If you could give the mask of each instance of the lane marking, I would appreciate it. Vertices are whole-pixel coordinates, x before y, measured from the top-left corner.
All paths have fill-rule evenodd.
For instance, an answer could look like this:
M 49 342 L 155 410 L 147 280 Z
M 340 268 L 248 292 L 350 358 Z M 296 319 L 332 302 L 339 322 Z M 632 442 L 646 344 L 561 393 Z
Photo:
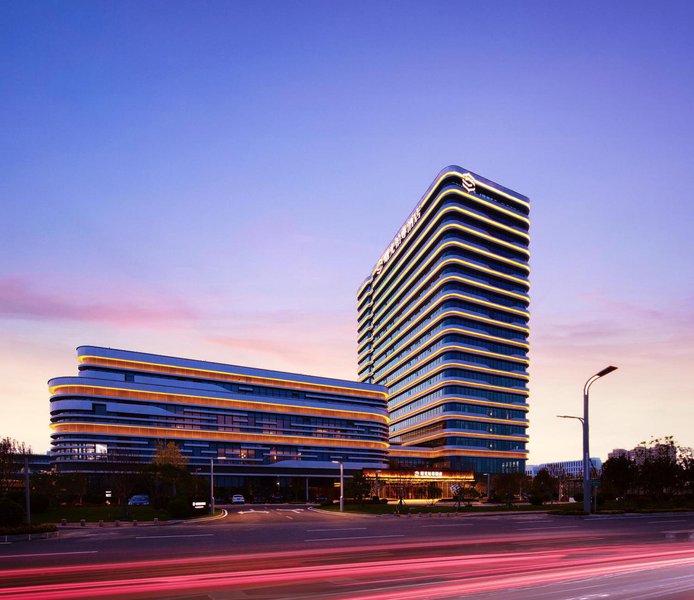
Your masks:
M 305 531 L 307 532 L 325 532 L 342 531 L 361 530 L 365 530 L 368 528 L 366 527 L 353 527 L 349 528 L 341 528 L 319 529 L 309 529 Z
M 426 525 L 422 525 L 422 528 L 446 527 L 457 526 L 472 526 L 472 523 L 449 523 L 451 524 L 446 524 Z
M 659 520 L 661 521 L 647 521 L 648 524 L 663 524 L 681 522 L 687 522 L 690 520 L 686 519 L 678 519 L 674 520 L 670 520 L 666 521 Z
M 580 526 L 551 526 L 547 527 L 542 527 L 522 528 L 518 528 L 517 531 L 542 531 L 550 529 L 562 529 L 577 528 Z
M 10 555 L 0 556 L 0 558 L 17 558 L 32 557 L 53 556 L 70 555 L 87 554 L 91 554 L 98 553 L 98 550 L 91 550 L 89 551 L 73 551 L 63 552 L 41 553 Z
M 136 539 L 154 539 L 177 538 L 204 537 L 210 537 L 215 534 L 208 533 L 206 534 L 188 534 L 166 535 L 139 536 L 134 537 Z
M 307 539 L 303 541 L 307 542 L 326 541 L 349 540 L 374 539 L 404 537 L 404 534 L 396 534 L 392 535 L 387 535 L 365 536 L 339 537 L 331 538 L 325 538 Z

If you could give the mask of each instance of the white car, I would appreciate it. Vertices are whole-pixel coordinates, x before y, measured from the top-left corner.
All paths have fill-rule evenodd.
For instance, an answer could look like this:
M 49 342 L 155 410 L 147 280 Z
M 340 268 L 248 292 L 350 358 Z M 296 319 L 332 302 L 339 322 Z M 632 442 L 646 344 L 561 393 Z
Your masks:
M 245 500 L 244 496 L 240 494 L 237 494 L 232 496 L 232 504 L 245 504 Z

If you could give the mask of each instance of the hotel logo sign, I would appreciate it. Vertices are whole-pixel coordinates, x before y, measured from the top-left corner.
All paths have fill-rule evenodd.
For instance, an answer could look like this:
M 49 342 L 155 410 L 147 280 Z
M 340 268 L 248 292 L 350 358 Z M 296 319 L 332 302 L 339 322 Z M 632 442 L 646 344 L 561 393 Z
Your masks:
M 461 176 L 461 183 L 466 192 L 471 193 L 475 192 L 476 186 L 476 182 L 473 176 L 469 173 L 466 173 Z
M 398 232 L 381 257 L 378 261 L 375 271 L 376 275 L 380 274 L 388 260 L 392 257 L 403 242 L 406 237 L 414 227 L 421 217 L 421 211 L 422 205 L 419 205 Z
M 414 477 L 419 478 L 443 478 L 443 472 L 439 471 L 415 471 Z

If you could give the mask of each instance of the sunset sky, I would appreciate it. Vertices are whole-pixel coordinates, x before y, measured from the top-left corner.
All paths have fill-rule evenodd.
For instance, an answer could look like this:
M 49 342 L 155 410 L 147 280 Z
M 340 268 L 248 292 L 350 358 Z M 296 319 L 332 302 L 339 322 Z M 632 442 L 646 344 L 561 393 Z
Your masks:
M 694 3 L 688 2 L 181 2 L 90 2 L 2 2 L 0 14 L 0 433 L 30 443 L 36 453 L 50 448 L 48 378 L 77 373 L 75 346 L 90 344 L 351 379 L 356 377 L 356 289 L 441 167 L 458 164 L 531 198 L 531 334 L 530 463 L 581 458 L 580 424 L 555 418 L 557 414 L 581 414 L 583 381 L 610 363 L 620 369 L 591 388 L 591 453 L 605 458 L 609 450 L 672 434 L 683 445 L 694 446 L 694 35 Z

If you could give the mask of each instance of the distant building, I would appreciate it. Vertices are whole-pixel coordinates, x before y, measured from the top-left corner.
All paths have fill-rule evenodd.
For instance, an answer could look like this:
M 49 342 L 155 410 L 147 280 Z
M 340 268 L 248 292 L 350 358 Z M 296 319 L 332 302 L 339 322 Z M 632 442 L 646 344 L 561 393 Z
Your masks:
M 539 464 L 540 465 L 528 465 L 525 471 L 526 475 L 534 477 L 543 469 L 547 470 L 551 476 L 555 477 L 566 476 L 574 478 L 583 478 L 583 460 L 573 460 L 571 461 L 563 461 Z M 599 477 L 602 469 L 602 462 L 600 458 L 596 457 L 591 457 L 591 475 Z
M 640 445 L 630 450 L 623 449 L 619 448 L 614 450 L 608 454 L 608 459 L 625 457 L 630 460 L 640 465 L 648 459 L 666 458 L 672 461 L 676 460 L 677 450 L 674 445 L 666 444 L 657 444 L 652 447 Z

